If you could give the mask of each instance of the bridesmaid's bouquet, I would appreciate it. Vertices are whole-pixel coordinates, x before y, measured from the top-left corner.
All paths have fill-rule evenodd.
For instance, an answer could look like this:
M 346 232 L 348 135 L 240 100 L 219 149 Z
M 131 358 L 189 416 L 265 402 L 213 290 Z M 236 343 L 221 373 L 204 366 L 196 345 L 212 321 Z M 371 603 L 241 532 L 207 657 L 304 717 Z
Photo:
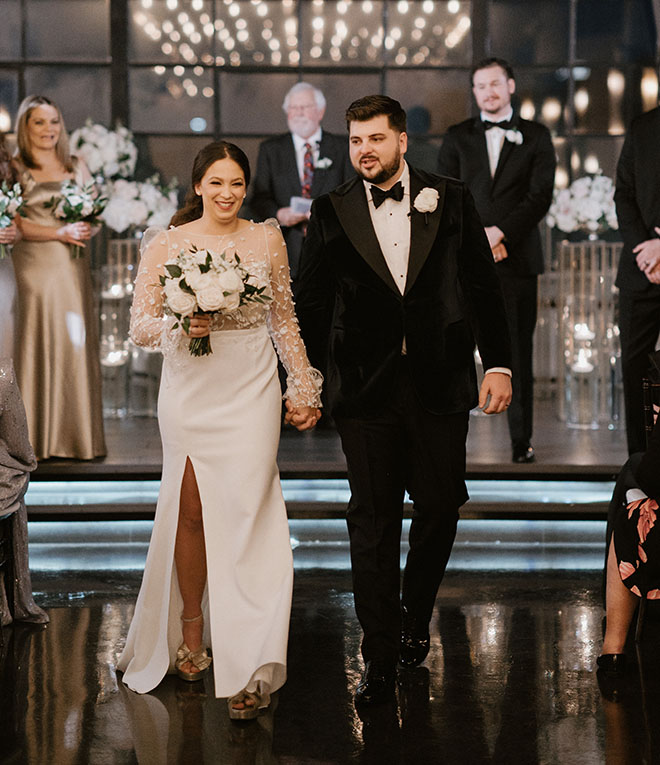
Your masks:
M 108 199 L 99 195 L 93 183 L 84 186 L 80 186 L 68 180 L 62 183 L 60 196 L 54 197 L 44 204 L 46 208 L 53 209 L 53 213 L 56 218 L 66 223 L 86 222 L 92 225 L 99 224 L 99 217 L 105 208 Z M 79 245 L 73 245 L 72 250 L 72 258 L 83 257 L 83 248 Z
M 11 225 L 16 215 L 20 213 L 23 207 L 24 201 L 22 195 L 22 187 L 17 183 L 10 187 L 4 180 L 0 187 L 0 228 L 6 228 Z M 0 242 L 0 260 L 5 258 L 8 253 L 7 245 Z
M 265 304 L 272 299 L 266 292 L 266 285 L 259 286 L 254 276 L 242 265 L 237 254 L 218 253 L 205 249 L 198 249 L 193 245 L 188 252 L 182 249 L 178 255 L 165 263 L 166 274 L 160 275 L 160 283 L 164 290 L 164 311 L 177 319 L 174 329 L 181 325 L 187 334 L 191 318 L 196 314 L 215 315 L 226 315 L 247 304 L 254 303 Z M 192 356 L 202 356 L 212 353 L 210 336 L 190 339 L 189 350 Z

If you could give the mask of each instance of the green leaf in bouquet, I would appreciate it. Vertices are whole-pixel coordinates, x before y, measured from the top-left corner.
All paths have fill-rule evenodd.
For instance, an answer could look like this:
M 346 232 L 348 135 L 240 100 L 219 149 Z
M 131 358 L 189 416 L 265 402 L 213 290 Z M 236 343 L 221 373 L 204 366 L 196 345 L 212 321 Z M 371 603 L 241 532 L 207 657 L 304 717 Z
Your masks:
M 165 267 L 171 277 L 176 278 L 180 277 L 183 273 L 181 268 L 175 264 L 166 264 Z
M 195 291 L 188 285 L 184 278 L 180 280 L 179 285 L 180 289 L 185 292 L 194 296 L 195 295 Z
M 165 276 L 164 275 L 160 275 L 159 278 L 160 285 L 164 287 L 166 283 L 167 280 Z
M 186 334 L 189 334 L 191 317 L 187 316 L 183 318 L 182 323 L 183 328 Z

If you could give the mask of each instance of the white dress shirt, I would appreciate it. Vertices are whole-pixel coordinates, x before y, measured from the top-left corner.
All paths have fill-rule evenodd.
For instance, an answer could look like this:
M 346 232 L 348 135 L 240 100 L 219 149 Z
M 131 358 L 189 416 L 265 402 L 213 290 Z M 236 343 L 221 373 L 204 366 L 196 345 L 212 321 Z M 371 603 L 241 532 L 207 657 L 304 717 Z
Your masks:
M 320 127 L 313 135 L 306 139 L 301 137 L 294 133 L 291 134 L 293 140 L 299 177 L 302 185 L 304 179 L 304 165 L 305 145 L 309 143 L 312 147 L 314 167 L 319 159 L 320 145 L 322 134 L 322 130 Z
M 505 129 L 498 127 L 492 127 L 485 131 L 491 178 L 495 175 L 496 170 L 505 136 Z M 513 109 L 508 114 L 496 122 L 511 120 L 513 116 Z M 481 112 L 481 119 L 493 122 L 487 114 Z

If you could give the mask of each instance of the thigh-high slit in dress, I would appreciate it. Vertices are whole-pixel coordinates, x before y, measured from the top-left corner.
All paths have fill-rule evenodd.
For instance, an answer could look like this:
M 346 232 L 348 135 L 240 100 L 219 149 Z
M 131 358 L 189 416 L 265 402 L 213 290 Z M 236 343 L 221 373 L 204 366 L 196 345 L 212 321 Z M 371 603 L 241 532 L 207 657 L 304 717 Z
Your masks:
M 281 395 L 274 344 L 287 371 L 287 397 L 296 405 L 319 405 L 320 375 L 309 366 L 294 314 L 283 239 L 276 225 L 247 223 L 235 234 L 224 237 L 186 234 L 178 229 L 147 233 L 135 293 L 131 327 L 134 340 L 143 345 L 159 345 L 165 354 L 158 413 L 163 449 L 163 472 L 155 520 L 142 584 L 125 648 L 117 664 L 130 688 L 141 693 L 151 691 L 173 667 L 180 641 L 182 604 L 174 558 L 181 485 L 187 458 L 192 464 L 201 500 L 207 565 L 207 582 L 202 604 L 205 644 L 211 647 L 216 697 L 230 697 L 244 689 L 260 691 L 263 706 L 286 679 L 286 657 L 293 571 L 288 525 L 276 461 L 281 412 Z M 162 294 L 158 279 L 167 257 L 192 247 L 236 254 L 255 280 L 265 285 L 272 299 L 266 306 L 243 307 L 212 324 L 210 356 L 192 357 L 179 330 L 171 330 L 172 320 L 162 316 Z

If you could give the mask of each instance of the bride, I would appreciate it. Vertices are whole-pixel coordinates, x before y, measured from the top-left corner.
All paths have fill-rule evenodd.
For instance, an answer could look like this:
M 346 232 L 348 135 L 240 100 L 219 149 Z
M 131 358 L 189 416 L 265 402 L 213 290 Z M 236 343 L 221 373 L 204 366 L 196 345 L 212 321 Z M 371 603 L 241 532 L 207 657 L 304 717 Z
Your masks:
M 274 345 L 287 372 L 286 420 L 302 431 L 314 427 L 319 417 L 321 375 L 309 365 L 294 312 L 285 244 L 277 226 L 269 222 L 257 224 L 238 218 L 251 175 L 247 158 L 239 147 L 221 140 L 205 146 L 194 160 L 191 188 L 184 207 L 173 217 L 171 229 L 145 232 L 131 315 L 131 338 L 139 345 L 161 348 L 165 359 L 159 399 L 159 423 L 163 446 L 162 482 L 143 580 L 125 648 L 117 664 L 128 687 L 142 694 L 155 688 L 170 670 L 189 682 L 202 678 L 212 664 L 216 697 L 228 697 L 229 717 L 240 719 L 254 717 L 286 679 L 286 653 L 292 590 L 293 567 L 287 519 L 276 463 L 282 401 Z M 187 337 L 163 311 L 163 289 L 160 284 L 166 260 L 192 248 L 239 255 L 241 263 L 272 298 L 267 304 L 240 308 L 219 318 L 197 315 L 191 319 Z M 212 354 L 198 357 L 188 353 L 189 339 L 210 336 Z

